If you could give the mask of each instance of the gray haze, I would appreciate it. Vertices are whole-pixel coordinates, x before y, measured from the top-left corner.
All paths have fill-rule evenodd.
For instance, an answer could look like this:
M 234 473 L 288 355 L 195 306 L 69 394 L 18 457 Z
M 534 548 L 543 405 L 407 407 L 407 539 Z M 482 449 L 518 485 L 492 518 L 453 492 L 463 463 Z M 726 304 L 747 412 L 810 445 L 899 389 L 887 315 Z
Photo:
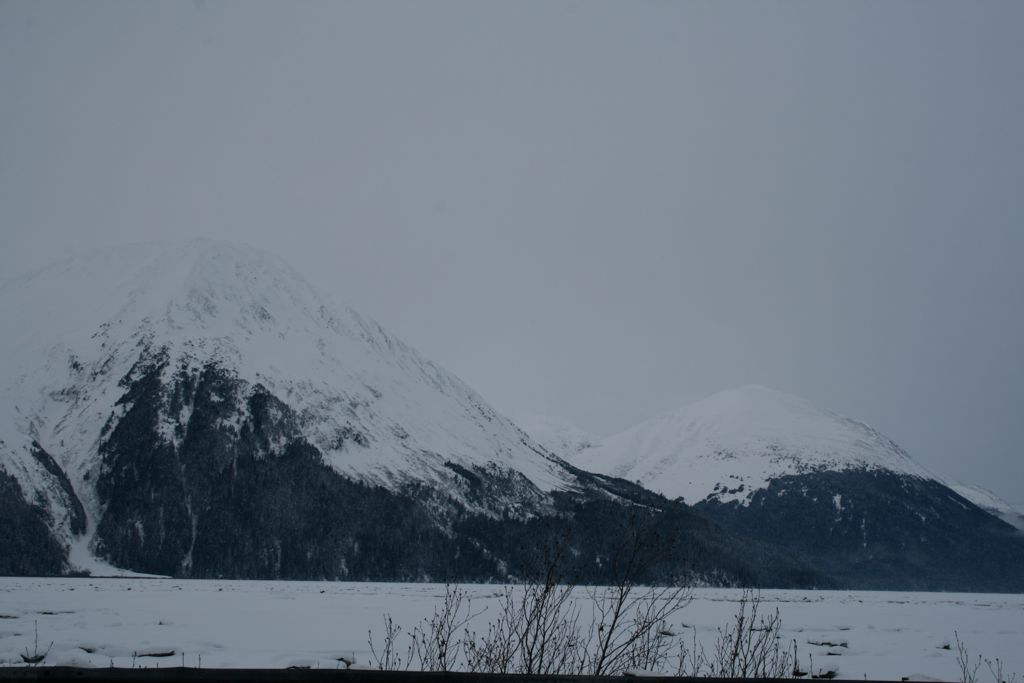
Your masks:
M 201 235 L 245 242 L 284 256 L 320 288 L 376 318 L 421 351 L 459 374 L 504 412 L 560 415 L 599 436 L 722 389 L 755 382 L 787 391 L 881 429 L 938 474 L 985 486 L 1011 501 L 1024 501 L 1024 8 L 1022 2 L 361 2 L 5 2 L 0 3 L 0 276 L 12 276 L 86 246 Z

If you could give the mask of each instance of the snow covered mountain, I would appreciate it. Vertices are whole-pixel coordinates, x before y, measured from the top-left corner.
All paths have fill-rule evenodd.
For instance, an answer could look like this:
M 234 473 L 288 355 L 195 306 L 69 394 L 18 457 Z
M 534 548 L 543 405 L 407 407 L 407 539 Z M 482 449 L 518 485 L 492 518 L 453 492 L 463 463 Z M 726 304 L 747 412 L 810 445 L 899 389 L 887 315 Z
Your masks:
M 866 425 L 816 407 L 803 399 L 762 387 L 753 386 L 722 392 L 603 440 L 590 448 L 562 451 L 576 466 L 638 483 L 669 498 L 680 498 L 736 535 L 780 545 L 845 586 L 869 588 L 905 587 L 932 590 L 1024 590 L 1024 539 L 1012 526 L 1011 510 L 976 491 L 957 491 L 916 463 L 895 442 Z
M 179 245 L 137 245 L 79 256 L 1 285 L 0 314 L 5 330 L 0 340 L 0 404 L 9 409 L 0 422 L 0 461 L 28 500 L 42 501 L 58 541 L 73 548 L 72 561 L 88 564 L 91 550 L 124 545 L 102 533 L 117 507 L 103 497 L 119 476 L 145 487 L 146 474 L 121 442 L 149 438 L 139 430 L 128 436 L 123 428 L 134 414 L 152 435 L 152 445 L 167 448 L 167 467 L 178 467 L 184 480 L 198 469 L 181 459 L 198 437 L 197 401 L 205 400 L 224 407 L 206 428 L 223 440 L 263 429 L 256 441 L 266 457 L 280 457 L 291 444 L 300 440 L 316 449 L 330 468 L 356 482 L 398 492 L 409 486 L 435 488 L 471 509 L 496 515 L 535 510 L 550 492 L 579 488 L 578 478 L 562 461 L 543 450 L 460 380 L 425 359 L 370 320 L 349 309 L 336 307 L 279 259 L 245 247 L 201 240 Z M 486 473 L 506 484 L 487 497 L 473 496 L 463 483 L 475 473 Z M 199 515 L 185 495 L 181 511 L 192 529 L 180 561 L 188 565 Z M 167 533 L 158 523 L 147 531 L 142 509 L 127 514 L 139 524 L 131 545 L 144 545 L 147 532 Z M 151 494 L 165 488 L 150 481 Z
M 547 537 L 568 527 L 573 572 L 589 581 L 607 581 L 618 537 L 626 536 L 637 509 L 682 549 L 702 548 L 699 554 L 665 553 L 648 578 L 689 573 L 704 580 L 800 585 L 822 577 L 767 547 L 753 551 L 686 507 L 625 482 L 580 471 L 544 449 L 460 381 L 357 312 L 336 306 L 276 257 L 237 245 L 200 240 L 182 244 L 137 245 L 84 254 L 0 285 L 0 574 L 131 571 L 188 577 L 508 580 L 532 571 Z
M 692 505 L 712 497 L 721 502 L 748 502 L 755 491 L 766 488 L 770 480 L 786 475 L 820 471 L 883 470 L 930 479 L 932 475 L 912 460 L 896 443 L 864 424 L 816 407 L 802 398 L 759 386 L 749 386 L 718 393 L 674 412 L 659 416 L 604 440 L 593 447 L 566 454 L 576 466 L 633 481 L 671 498 L 681 497 Z
M 555 424 L 549 449 L 528 436 L 455 376 L 432 363 L 364 316 L 336 306 L 279 259 L 246 247 L 200 240 L 182 244 L 139 245 L 83 254 L 0 285 L 0 574 L 130 571 L 187 577 L 416 580 L 506 580 L 527 575 L 552 533 L 568 539 L 567 570 L 586 582 L 609 581 L 623 538 L 635 537 L 639 518 L 660 551 L 645 580 L 688 575 L 699 581 L 784 586 L 833 585 L 1013 589 L 1024 554 L 990 544 L 1013 529 L 932 479 L 891 442 L 865 427 L 762 388 L 717 397 L 711 404 L 595 447 L 578 432 Z M 624 480 L 585 471 L 595 466 L 701 502 L 695 509 Z M 900 564 L 908 549 L 931 563 L 943 556 L 943 575 L 929 574 L 919 558 Z M 710 474 L 700 478 L 679 462 L 690 457 Z M 840 561 L 828 562 L 816 552 L 829 547 Z M 551 448 L 564 449 L 580 466 L 563 461 Z M 971 568 L 956 554 L 984 557 Z M 976 540 L 948 545 L 968 533 Z
M 430 363 L 372 321 L 349 309 L 336 309 L 285 264 L 267 254 L 239 246 L 199 240 L 181 246 L 141 245 L 72 260 L 5 285 L 0 292 L 0 314 L 8 329 L 0 349 L 6 359 L 0 378 L 4 401 L 17 407 L 18 419 L 4 425 L 4 441 L 15 444 L 17 435 L 29 435 L 64 465 L 73 463 L 75 473 L 91 464 L 83 455 L 99 437 L 96 421 L 116 412 L 117 385 L 139 360 L 161 358 L 163 380 L 177 374 L 194 375 L 213 361 L 242 380 L 284 397 L 300 417 L 299 433 L 328 456 L 333 467 L 363 480 L 394 488 L 406 480 L 437 477 L 446 459 L 465 466 L 491 466 L 518 471 L 543 491 L 570 486 L 574 481 L 558 460 L 538 451 L 515 426 L 494 411 L 458 378 Z M 180 445 L 180 426 L 187 421 L 189 406 L 162 406 L 160 427 L 169 442 Z M 374 445 L 372 458 L 347 434 L 363 433 Z M 45 363 L 37 363 L 40 342 L 46 344 Z

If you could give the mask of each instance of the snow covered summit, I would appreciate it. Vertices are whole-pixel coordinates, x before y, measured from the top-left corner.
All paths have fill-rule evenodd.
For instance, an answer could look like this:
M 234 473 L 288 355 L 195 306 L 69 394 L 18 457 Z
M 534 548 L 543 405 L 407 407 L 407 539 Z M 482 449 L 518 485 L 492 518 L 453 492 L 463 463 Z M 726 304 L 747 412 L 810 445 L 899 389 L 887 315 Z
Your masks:
M 635 481 L 670 498 L 681 497 L 691 505 L 712 497 L 720 501 L 747 501 L 754 491 L 765 488 L 770 480 L 780 476 L 824 470 L 879 469 L 928 478 L 928 472 L 913 461 L 896 443 L 866 425 L 819 408 L 801 398 L 760 386 L 748 386 L 723 392 L 645 422 L 602 441 L 596 446 L 567 455 L 579 467 Z
M 278 258 L 244 246 L 197 239 L 183 244 L 144 244 L 88 253 L 0 284 L 0 358 L 0 406 L 0 466 L 16 480 L 26 501 L 44 501 L 45 516 L 57 539 L 86 565 L 90 551 L 117 546 L 128 556 L 168 530 L 166 518 L 177 514 L 191 522 L 178 560 L 189 563 L 201 516 L 197 499 L 211 496 L 206 478 L 235 465 L 218 463 L 218 458 L 281 457 L 296 443 L 309 444 L 332 470 L 354 481 L 397 493 L 411 486 L 437 490 L 471 508 L 493 515 L 540 503 L 545 493 L 577 487 L 576 476 L 452 374 L 429 362 L 367 317 L 335 305 Z M 119 509 L 131 486 L 169 497 L 163 518 L 150 520 L 143 501 Z M 486 497 L 473 494 L 466 482 L 482 473 L 506 483 Z M 149 481 L 161 467 L 176 481 Z M 137 538 L 125 539 L 125 523 L 138 524 Z M 195 474 L 216 462 L 216 472 Z
M 606 439 L 597 446 L 566 454 L 575 465 L 631 480 L 671 498 L 681 498 L 731 533 L 784 547 L 792 556 L 805 558 L 839 585 L 881 589 L 900 585 L 922 590 L 1022 590 L 1024 583 L 1018 569 L 1024 561 L 1024 540 L 992 501 L 981 501 L 975 493 L 954 490 L 913 461 L 898 445 L 869 426 L 816 407 L 804 399 L 762 387 L 750 386 L 720 393 Z

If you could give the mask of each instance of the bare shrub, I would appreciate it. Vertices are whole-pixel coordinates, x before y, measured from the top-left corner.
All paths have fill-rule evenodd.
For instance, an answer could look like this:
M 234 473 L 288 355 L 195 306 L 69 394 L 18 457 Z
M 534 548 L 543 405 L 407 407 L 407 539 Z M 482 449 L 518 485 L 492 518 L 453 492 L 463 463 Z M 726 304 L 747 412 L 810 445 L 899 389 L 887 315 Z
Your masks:
M 994 683 L 1016 683 L 1018 677 L 1016 672 L 1008 675 L 1000 658 L 990 659 L 984 658 L 979 654 L 972 660 L 966 644 L 960 638 L 958 632 L 954 631 L 957 656 L 957 663 L 960 670 L 960 683 L 978 683 L 978 673 L 984 661 L 992 677 Z
M 760 614 L 760 594 L 748 589 L 743 592 L 738 609 L 731 624 L 718 630 L 719 634 L 711 660 L 709 674 L 715 677 L 738 678 L 782 678 L 792 673 L 792 657 L 788 650 L 782 648 L 780 640 L 781 618 L 778 609 L 767 616 Z
M 513 636 L 518 615 L 515 607 L 517 603 L 511 588 L 505 586 L 499 607 L 497 620 L 488 623 L 487 632 L 478 638 L 475 633 L 467 633 L 464 644 L 468 670 L 473 672 L 506 674 L 511 672 L 519 652 L 519 644 Z
M 977 674 L 981 665 L 981 656 L 978 655 L 976 661 L 972 664 L 969 652 L 965 643 L 960 640 L 958 632 L 954 631 L 956 643 L 957 659 L 961 674 L 960 679 L 961 683 L 977 683 Z
M 458 660 L 459 654 L 463 647 L 463 641 L 458 634 L 464 631 L 465 627 L 474 616 L 471 610 L 471 598 L 462 587 L 446 585 L 445 598 L 440 610 L 435 609 L 432 617 L 424 620 L 412 629 L 410 634 L 412 641 L 410 660 L 414 657 L 418 661 L 420 669 L 426 671 L 449 671 Z
M 994 660 L 985 659 L 986 664 L 992 676 L 995 683 L 1016 683 L 1017 677 L 1017 673 L 1015 672 L 1011 674 L 1008 679 L 1004 672 L 1003 663 L 999 657 Z
M 696 628 L 691 627 L 691 641 L 689 645 L 685 639 L 679 637 L 677 653 L 677 663 L 675 675 L 685 677 L 695 678 L 703 676 L 710 667 L 702 644 L 698 642 L 696 635 Z
M 499 603 L 497 620 L 490 623 L 487 632 L 480 638 L 468 633 L 465 643 L 469 671 L 491 673 L 546 674 L 579 673 L 584 659 L 584 641 L 581 635 L 579 607 L 573 599 L 574 586 L 565 580 L 561 572 L 563 557 L 569 545 L 569 535 L 565 532 L 545 544 L 540 562 L 531 581 L 518 589 L 506 588 Z
M 588 590 L 594 609 L 587 643 L 594 642 L 593 647 L 587 647 L 586 673 L 597 676 L 618 674 L 631 669 L 654 671 L 664 667 L 677 638 L 668 621 L 692 600 L 692 590 L 687 586 L 678 584 L 661 587 L 639 587 L 637 581 L 653 564 L 667 556 L 672 543 L 634 515 L 630 520 L 629 535 L 613 554 L 614 585 Z
M 516 609 L 520 618 L 513 622 L 512 636 L 519 649 L 517 673 L 530 674 L 551 674 L 577 670 L 581 657 L 580 648 L 582 641 L 579 625 L 579 608 L 571 599 L 573 587 L 556 583 L 547 582 L 543 584 L 532 584 L 525 587 Z
M 545 545 L 530 581 L 521 587 L 506 587 L 498 600 L 497 613 L 481 636 L 469 630 L 468 623 L 479 614 L 473 614 L 468 595 L 462 588 L 447 586 L 443 605 L 409 632 L 411 643 L 405 666 L 428 671 L 447 671 L 462 666 L 472 672 L 552 675 L 557 674 L 615 675 L 632 669 L 653 671 L 665 668 L 678 640 L 669 620 L 692 599 L 691 590 L 686 586 L 640 587 L 636 581 L 657 561 L 667 554 L 671 544 L 635 515 L 630 518 L 629 532 L 611 554 L 615 581 L 611 586 L 578 590 L 562 573 L 565 555 L 570 546 L 568 532 L 553 536 Z M 368 644 L 379 669 L 398 669 L 403 665 L 395 644 L 401 630 L 386 616 L 384 642 L 378 655 L 371 631 Z M 582 591 L 591 607 L 589 622 L 583 616 L 578 599 Z
M 783 648 L 779 609 L 765 615 L 758 592 L 744 589 L 731 622 L 718 629 L 718 637 L 710 654 L 703 648 L 694 627 L 672 625 L 672 618 L 692 600 L 692 590 L 686 586 L 645 587 L 636 583 L 653 551 L 643 549 L 651 540 L 638 525 L 617 554 L 616 582 L 608 587 L 576 588 L 560 574 L 562 556 L 568 547 L 565 538 L 546 548 L 541 566 L 544 571 L 523 587 L 505 587 L 498 597 L 496 613 L 480 636 L 468 624 L 484 612 L 473 613 L 469 592 L 457 586 L 446 586 L 444 602 L 409 632 L 409 647 L 404 660 L 397 645 L 403 630 L 385 615 L 384 640 L 379 652 L 370 630 L 368 640 L 373 659 L 380 670 L 419 669 L 425 671 L 465 670 L 478 673 L 561 675 L 583 674 L 605 676 L 642 671 L 666 673 L 673 667 L 675 676 L 731 678 L 791 678 L 835 679 L 837 669 L 815 669 L 812 655 L 806 671 L 800 667 L 795 639 L 790 648 Z M 978 674 L 984 662 L 992 676 L 992 683 L 1018 683 L 1016 673 L 1007 676 L 1002 660 L 972 657 L 956 632 L 956 649 L 961 683 L 979 683 Z M 581 614 L 580 596 L 592 605 L 589 621 Z
M 390 615 L 384 615 L 384 621 L 385 625 L 383 646 L 379 655 L 374 644 L 372 629 L 368 631 L 368 644 L 378 670 L 402 670 L 402 659 L 396 648 L 396 640 L 402 631 L 401 626 L 394 624 Z M 406 670 L 409 665 L 409 657 L 406 657 Z
M 44 652 L 39 650 L 38 631 L 38 621 L 34 621 L 34 630 L 35 634 L 33 651 L 30 653 L 26 646 L 24 652 L 20 655 L 24 663 L 32 665 L 41 663 L 49 653 L 53 645 L 52 641 Z

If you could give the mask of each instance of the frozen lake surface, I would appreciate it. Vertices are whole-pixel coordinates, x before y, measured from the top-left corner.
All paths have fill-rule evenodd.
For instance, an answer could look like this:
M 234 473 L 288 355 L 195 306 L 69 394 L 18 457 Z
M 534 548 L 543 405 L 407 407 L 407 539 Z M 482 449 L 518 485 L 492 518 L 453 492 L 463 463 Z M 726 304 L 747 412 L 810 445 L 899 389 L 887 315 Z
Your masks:
M 380 644 L 385 613 L 408 632 L 419 620 L 430 615 L 446 594 L 443 584 L 221 581 L 191 581 L 164 579 L 45 579 L 0 577 L 0 665 L 20 665 L 22 652 L 33 653 L 36 626 L 40 652 L 53 644 L 43 664 L 101 667 L 162 666 L 245 667 L 279 668 L 296 665 L 329 668 L 341 667 L 338 657 L 354 658 L 357 665 L 373 665 L 366 636 L 370 628 Z M 954 635 L 956 630 L 973 657 L 1001 658 L 1007 675 L 1024 676 L 1024 595 L 769 590 L 761 592 L 761 612 L 781 611 L 783 643 L 796 642 L 804 669 L 812 655 L 815 668 L 837 669 L 840 678 L 898 680 L 907 677 L 956 681 L 960 678 Z M 696 589 L 692 603 L 676 615 L 674 627 L 684 634 L 693 629 L 706 650 L 712 650 L 718 631 L 736 612 L 741 591 L 724 589 Z M 472 597 L 473 613 L 484 610 L 471 625 L 480 632 L 496 614 L 502 586 L 465 586 Z M 978 673 L 978 683 L 994 683 L 984 663 Z M 142 656 L 173 651 L 175 655 L 161 658 Z M 404 652 L 408 640 L 403 632 L 399 645 Z M 811 643 L 835 643 L 834 647 Z

